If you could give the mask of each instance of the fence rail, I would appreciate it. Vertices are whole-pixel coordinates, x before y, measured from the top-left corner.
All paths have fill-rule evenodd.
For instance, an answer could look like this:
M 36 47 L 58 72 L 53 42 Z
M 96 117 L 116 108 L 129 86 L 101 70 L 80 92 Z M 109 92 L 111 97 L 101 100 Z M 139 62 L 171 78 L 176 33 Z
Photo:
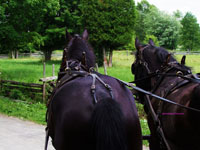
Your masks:
M 41 101 L 43 100 L 44 104 L 46 101 L 48 93 L 47 86 L 44 86 L 44 84 L 47 84 L 51 81 L 47 82 L 43 82 L 42 84 L 30 83 L 19 82 L 15 81 L 7 80 L 0 80 L 0 89 L 1 93 L 3 91 L 7 93 L 9 97 L 9 93 L 14 89 L 18 89 L 16 90 L 21 91 L 21 93 L 25 94 L 26 92 L 26 95 L 37 96 L 41 97 Z M 55 77 L 54 79 L 56 79 Z
M 23 86 L 29 88 L 42 88 L 42 84 L 30 83 L 19 82 L 15 81 L 7 80 L 1 80 L 0 82 L 3 84 L 10 84 L 16 86 Z
M 57 76 L 55 76 L 55 66 L 53 63 L 52 68 L 52 75 L 51 77 L 47 77 L 45 76 L 46 72 L 46 66 L 44 62 L 43 65 L 43 78 L 41 78 L 38 80 L 42 82 L 42 84 L 33 83 L 17 82 L 19 81 L 4 80 L 0 78 L 0 92 L 4 91 L 8 94 L 5 95 L 9 96 L 9 92 L 10 94 L 13 89 L 16 89 L 20 91 L 24 94 L 25 94 L 25 92 L 31 93 L 32 97 L 34 95 L 42 95 L 41 98 L 45 104 L 47 99 L 47 98 L 51 91 L 52 91 L 52 86 L 53 88 L 56 80 L 57 80 Z M 1 76 L 1 71 L 0 74 Z

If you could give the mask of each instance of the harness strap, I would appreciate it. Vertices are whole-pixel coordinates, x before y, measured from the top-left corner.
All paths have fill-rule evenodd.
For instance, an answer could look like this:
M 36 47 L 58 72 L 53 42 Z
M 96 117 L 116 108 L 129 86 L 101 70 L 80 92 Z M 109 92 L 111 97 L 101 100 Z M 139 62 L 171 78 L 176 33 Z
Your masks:
M 160 93 L 161 97 L 162 97 L 166 98 L 168 95 L 177 89 L 189 83 L 190 83 L 190 81 L 181 79 L 182 78 L 179 78 L 176 80 L 168 86 L 168 87 L 161 91 L 161 95 Z M 163 107 L 163 101 L 160 101 L 158 107 L 157 114 L 160 118 L 161 116 L 161 115 Z
M 96 79 L 95 74 L 90 74 L 90 77 L 91 75 L 93 79 L 91 88 L 91 92 L 95 103 L 97 103 L 96 92 L 96 88 L 95 83 Z
M 91 89 L 91 92 L 94 99 L 94 102 L 97 103 L 98 102 L 96 96 L 96 86 L 95 85 L 97 79 L 106 89 L 108 89 L 112 99 L 114 99 L 114 97 L 112 91 L 112 87 L 111 89 L 110 85 L 106 84 L 99 76 L 93 73 L 89 73 L 91 74 L 87 74 L 93 78 Z
M 147 108 L 148 106 L 149 111 L 151 114 L 152 118 L 154 121 L 155 126 L 157 127 L 156 132 L 157 132 L 159 136 L 158 136 L 160 140 L 160 144 L 161 148 L 162 148 L 166 149 L 167 147 L 167 150 L 171 150 L 171 149 L 164 135 L 164 133 L 162 127 L 161 128 L 161 123 L 153 108 L 150 101 L 149 95 L 145 95 L 145 100 Z

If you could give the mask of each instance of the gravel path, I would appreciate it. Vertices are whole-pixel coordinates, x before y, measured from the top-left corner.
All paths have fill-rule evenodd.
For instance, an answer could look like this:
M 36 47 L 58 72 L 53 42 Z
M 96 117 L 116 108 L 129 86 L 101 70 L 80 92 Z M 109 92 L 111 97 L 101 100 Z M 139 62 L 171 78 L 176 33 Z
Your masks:
M 45 137 L 45 126 L 39 125 L 28 121 L 24 121 L 16 118 L 4 116 L 5 115 L 0 115 L 0 150 L 42 150 L 44 149 Z M 49 141 L 49 143 L 48 150 L 54 150 L 54 149 L 51 144 L 51 141 Z
M 44 149 L 45 137 L 45 126 L 39 125 L 28 121 L 24 121 L 13 117 L 8 117 L 0 114 L 0 150 L 42 150 Z M 51 144 L 51 140 L 49 140 L 48 150 L 54 150 L 53 146 Z M 148 150 L 148 148 L 144 147 L 143 150 Z

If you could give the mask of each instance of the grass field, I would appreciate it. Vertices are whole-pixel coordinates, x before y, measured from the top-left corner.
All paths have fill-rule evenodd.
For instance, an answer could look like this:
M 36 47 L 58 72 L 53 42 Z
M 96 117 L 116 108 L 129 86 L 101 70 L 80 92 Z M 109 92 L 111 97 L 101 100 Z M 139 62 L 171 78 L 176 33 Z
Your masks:
M 20 101 L 15 101 L 5 97 L 0 96 L 0 113 L 6 114 L 6 115 L 10 116 L 14 116 L 24 120 L 28 120 L 32 121 L 36 123 L 43 124 L 45 124 L 45 120 L 46 106 L 44 104 L 38 103 L 34 103 L 32 104 Z
M 39 79 L 43 77 L 43 63 L 41 59 L 37 59 L 31 58 L 33 59 L 20 59 L 16 60 L 8 59 L 0 59 L 0 66 L 1 78 L 5 80 L 11 80 L 24 82 L 35 83 L 39 83 Z M 116 51 L 118 52 L 114 52 L 113 59 L 113 67 L 111 68 L 107 68 L 108 75 L 118 78 L 125 81 L 132 81 L 134 78 L 132 74 L 131 73 L 130 67 L 134 60 L 134 56 L 129 54 L 127 57 L 127 51 Z M 195 73 L 200 72 L 200 55 L 188 55 L 186 59 L 186 65 L 192 67 L 193 73 Z M 55 71 L 57 75 L 57 71 L 58 73 L 60 62 L 60 58 L 59 60 L 54 59 L 54 60 L 47 62 L 46 63 L 46 76 L 52 76 L 52 64 L 55 64 Z M 182 56 L 180 55 L 176 55 L 176 57 L 179 62 Z M 98 69 L 100 73 L 104 73 L 104 71 L 102 67 Z
M 0 59 L 0 66 L 1 78 L 5 80 L 12 80 L 24 82 L 35 83 L 39 83 L 39 78 L 43 77 L 43 63 L 41 59 L 30 58 L 32 59 L 20 59 L 16 60 L 6 59 Z M 24 102 L 20 102 L 12 101 L 9 99 L 4 97 L 0 97 L 0 112 L 9 115 L 14 116 L 28 120 L 32 120 L 33 121 L 41 124 L 45 124 L 45 114 L 46 108 L 44 104 L 38 103 L 34 103 L 32 104 Z M 114 52 L 113 59 L 113 68 L 107 68 L 108 75 L 112 76 L 125 81 L 133 81 L 134 77 L 131 73 L 131 65 L 134 60 L 134 56 L 129 54 L 129 56 L 126 51 L 118 51 Z M 200 72 L 200 55 L 188 55 L 186 59 L 186 65 L 192 67 L 193 73 L 197 73 Z M 55 64 L 55 70 L 57 75 L 57 71 L 58 73 L 60 63 L 60 59 L 55 59 L 49 62 L 46 62 L 46 76 L 52 76 L 52 64 Z M 139 111 L 143 135 L 149 134 L 147 123 L 143 113 L 141 105 L 137 104 L 137 107 Z M 182 55 L 177 55 L 176 58 L 180 61 Z M 104 71 L 102 67 L 100 67 L 99 70 L 100 73 L 103 73 Z

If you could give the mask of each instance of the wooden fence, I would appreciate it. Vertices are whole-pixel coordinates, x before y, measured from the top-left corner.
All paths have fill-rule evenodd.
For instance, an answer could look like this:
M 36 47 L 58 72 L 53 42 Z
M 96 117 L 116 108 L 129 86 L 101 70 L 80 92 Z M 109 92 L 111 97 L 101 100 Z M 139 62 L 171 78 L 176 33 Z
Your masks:
M 22 89 L 26 90 L 30 92 L 42 93 L 43 84 L 42 86 L 42 84 L 28 83 L 14 81 L 6 80 L 0 80 L 0 83 L 1 89 L 5 87 L 5 88 L 10 89 Z
M 29 83 L 20 82 L 7 80 L 0 80 L 0 89 L 1 93 L 3 90 L 5 94 L 6 92 L 9 97 L 9 93 L 10 94 L 12 90 L 17 89 L 19 92 L 20 90 L 22 94 L 27 95 L 31 97 L 36 97 L 34 96 L 40 97 L 41 101 L 42 99 L 45 104 L 48 96 L 48 91 L 49 93 L 48 87 L 51 87 L 52 82 L 46 82 L 50 80 L 43 81 L 43 84 Z M 56 77 L 53 78 L 56 79 Z
M 34 96 L 35 95 L 40 96 L 43 101 L 45 104 L 48 96 L 48 94 L 52 91 L 48 89 L 50 88 L 56 83 L 54 83 L 57 78 L 57 76 L 55 76 L 55 67 L 53 63 L 52 70 L 52 77 L 45 77 L 46 67 L 45 63 L 44 62 L 43 69 L 43 78 L 41 78 L 38 80 L 42 82 L 42 84 L 32 83 L 19 82 L 15 81 L 7 80 L 2 80 L 0 77 L 0 92 L 4 91 L 5 94 L 6 92 L 9 97 L 9 92 L 10 94 L 13 89 L 18 89 L 16 90 L 21 91 L 22 94 Z M 1 76 L 1 71 L 0 74 Z

